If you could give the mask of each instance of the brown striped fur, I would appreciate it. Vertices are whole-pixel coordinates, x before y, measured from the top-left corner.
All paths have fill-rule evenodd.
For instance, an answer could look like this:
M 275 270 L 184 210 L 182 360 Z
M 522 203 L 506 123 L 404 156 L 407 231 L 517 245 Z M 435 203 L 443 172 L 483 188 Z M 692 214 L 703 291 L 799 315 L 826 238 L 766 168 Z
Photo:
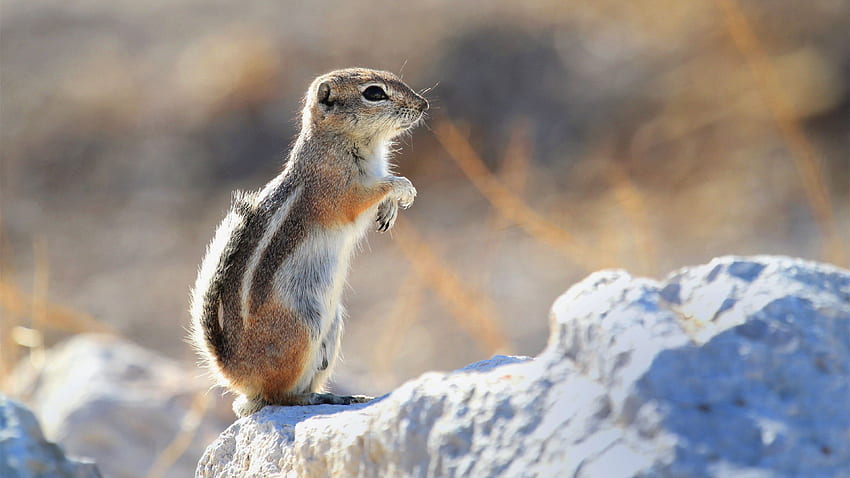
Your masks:
M 429 104 L 391 73 L 359 68 L 335 71 L 317 78 L 308 90 L 302 115 L 302 128 L 282 173 L 256 193 L 237 194 L 230 212 L 219 227 L 202 264 L 192 294 L 192 341 L 220 384 L 241 395 L 233 406 L 238 415 L 247 415 L 267 404 L 349 403 L 363 398 L 337 396 L 320 392 L 337 358 L 342 327 L 342 288 L 353 247 L 374 220 L 381 231 L 392 227 L 398 208 L 411 205 L 416 192 L 408 180 L 388 173 L 388 157 L 393 139 L 416 124 Z M 375 86 L 387 97 L 374 96 Z

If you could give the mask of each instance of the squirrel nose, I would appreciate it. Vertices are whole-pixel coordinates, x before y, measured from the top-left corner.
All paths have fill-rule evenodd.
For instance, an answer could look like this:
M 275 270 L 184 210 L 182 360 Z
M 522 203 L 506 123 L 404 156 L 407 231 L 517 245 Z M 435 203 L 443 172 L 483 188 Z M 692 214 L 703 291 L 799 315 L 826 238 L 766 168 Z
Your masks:
M 429 102 L 423 98 L 419 96 L 419 101 L 417 107 L 418 105 L 419 110 L 423 112 L 428 110 L 429 108 Z

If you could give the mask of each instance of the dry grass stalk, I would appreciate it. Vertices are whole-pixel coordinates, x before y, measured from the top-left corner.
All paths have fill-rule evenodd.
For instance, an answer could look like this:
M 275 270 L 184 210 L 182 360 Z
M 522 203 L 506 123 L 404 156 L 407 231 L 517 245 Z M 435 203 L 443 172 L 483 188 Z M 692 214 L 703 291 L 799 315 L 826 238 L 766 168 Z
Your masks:
M 172 440 L 159 454 L 146 475 L 147 478 L 160 478 L 185 454 L 192 442 L 210 405 L 211 401 L 206 391 L 200 391 L 195 394 L 189 409 L 182 419 L 179 430 Z
M 499 170 L 499 179 L 504 184 L 521 199 L 524 192 L 530 176 L 531 155 L 530 123 L 526 120 L 520 120 L 512 129 Z M 494 210 L 487 225 L 492 232 L 485 237 L 482 246 L 486 248 L 486 255 L 482 262 L 482 266 L 479 271 L 478 282 L 482 288 L 488 284 L 492 275 L 492 266 L 495 255 L 499 249 L 498 245 L 504 240 L 504 230 L 513 224 L 513 223 Z
M 3 283 L 0 283 L 0 389 L 5 389 L 6 383 L 17 359 L 17 345 L 13 331 L 19 326 L 19 315 L 13 311 L 7 310 L 3 307 L 2 288 Z
M 46 239 L 41 238 L 33 242 L 34 269 L 30 321 L 30 328 L 35 332 L 44 332 L 47 321 L 49 285 L 49 269 L 48 248 Z M 29 347 L 30 361 L 35 370 L 41 370 L 44 365 L 45 352 L 43 340 L 39 340 L 37 346 Z
M 824 182 L 821 163 L 813 146 L 796 120 L 784 98 L 784 94 L 776 71 L 767 56 L 750 23 L 737 0 L 716 0 L 724 18 L 727 29 L 737 48 L 742 52 L 753 75 L 760 86 L 759 90 L 762 94 L 779 131 L 791 153 L 808 202 L 824 241 L 823 254 L 825 259 L 837 264 L 846 265 L 845 247 L 838 232 L 838 228 L 828 190 Z
M 616 201 L 625 212 L 633 226 L 636 255 L 639 259 L 639 263 L 643 273 L 653 275 L 658 272 L 657 267 L 658 261 L 656 241 L 650 219 L 649 210 L 644 195 L 631 179 L 625 169 L 613 161 L 609 161 L 607 176 L 611 184 Z
M 19 347 L 29 347 L 35 365 L 38 365 L 40 350 L 44 343 L 43 338 L 48 330 L 56 330 L 71 334 L 75 333 L 96 332 L 118 335 L 114 329 L 86 314 L 75 311 L 69 308 L 51 303 L 46 293 L 45 282 L 46 272 L 42 265 L 40 271 L 36 271 L 35 278 L 36 286 L 31 297 L 23 293 L 13 284 L 0 281 L 0 346 L 0 386 L 4 387 L 10 372 L 19 359 Z M 29 340 L 23 341 L 15 339 L 24 331 L 29 338 L 36 333 L 43 339 L 37 341 Z M 29 326 L 23 324 L 24 317 L 31 317 Z M 34 343 L 37 347 L 30 347 Z
M 500 179 L 509 189 L 521 198 L 526 189 L 529 179 L 532 153 L 531 130 L 530 122 L 526 119 L 517 122 L 511 133 L 500 170 Z
M 469 286 L 467 281 L 462 280 L 451 268 L 443 263 L 415 229 L 405 221 L 399 220 L 395 226 L 396 239 L 395 243 L 409 261 L 416 274 L 435 291 L 452 313 L 461 327 L 477 342 L 482 351 L 489 354 L 496 352 L 509 353 L 511 349 L 510 341 L 500 326 L 496 307 L 487 296 Z
M 567 257 L 587 270 L 591 270 L 615 264 L 611 259 L 612 255 L 580 244 L 573 235 L 538 213 L 509 189 L 487 168 L 468 142 L 450 121 L 444 120 L 436 125 L 434 132 L 437 139 L 466 176 L 502 216 L 523 228 L 528 234 L 560 251 Z
M 67 307 L 47 302 L 42 305 L 44 312 L 39 321 L 39 326 L 45 329 L 53 329 L 71 333 L 96 332 L 117 334 L 114 329 L 90 316 Z M 0 282 L 0 309 L 4 317 L 8 314 L 24 317 L 31 312 L 32 299 L 28 299 L 17 287 L 12 284 Z
M 398 289 L 393 307 L 385 320 L 385 325 L 374 349 L 372 360 L 376 367 L 377 376 L 393 379 L 392 374 L 394 359 L 398 357 L 400 345 L 406 342 L 402 339 L 417 321 L 419 312 L 424 296 L 424 285 L 418 275 L 409 275 Z

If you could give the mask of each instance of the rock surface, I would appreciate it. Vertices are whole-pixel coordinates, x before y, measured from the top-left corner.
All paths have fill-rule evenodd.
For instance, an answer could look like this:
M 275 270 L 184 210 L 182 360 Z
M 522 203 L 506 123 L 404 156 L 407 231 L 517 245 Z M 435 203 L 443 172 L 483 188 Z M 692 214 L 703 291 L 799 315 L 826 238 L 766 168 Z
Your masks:
M 429 373 L 406 384 L 378 402 L 348 407 L 268 407 L 233 424 L 209 447 L 198 465 L 197 477 L 272 476 L 301 477 L 339 476 L 486 477 L 767 476 L 850 477 L 850 272 L 826 265 L 780 257 L 750 257 L 727 257 L 671 274 L 664 282 L 632 277 L 624 271 L 605 271 L 593 274 L 561 296 L 552 307 L 550 345 L 534 360 L 499 356 L 452 373 Z
M 0 395 L 0 477 L 9 478 L 97 478 L 101 476 L 95 464 L 91 460 L 67 458 L 57 445 L 49 442 L 44 438 L 40 425 L 31 411 L 21 404 Z
M 152 469 L 156 476 L 177 477 L 191 476 L 205 446 L 234 420 L 229 405 L 215 392 L 206 393 L 210 384 L 197 369 L 187 370 L 175 362 L 146 349 L 112 336 L 91 334 L 77 336 L 49 350 L 42 370 L 35 371 L 22 367 L 16 371 L 14 394 L 26 400 L 43 423 L 45 435 L 60 444 L 70 453 L 94 458 L 105 477 L 134 478 L 147 476 Z M 188 443 L 178 441 L 175 447 L 169 448 L 184 427 L 192 428 L 197 424 L 197 429 L 188 435 Z M 201 400 L 208 400 L 205 408 Z

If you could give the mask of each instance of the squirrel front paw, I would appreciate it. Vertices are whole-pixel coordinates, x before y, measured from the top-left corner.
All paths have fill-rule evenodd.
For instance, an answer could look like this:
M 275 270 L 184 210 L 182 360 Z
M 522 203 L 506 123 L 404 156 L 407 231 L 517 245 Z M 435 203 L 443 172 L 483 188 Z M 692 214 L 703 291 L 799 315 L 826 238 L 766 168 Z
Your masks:
M 384 200 L 378 207 L 376 220 L 377 224 L 377 230 L 381 232 L 385 232 L 392 228 L 398 215 L 398 201 L 392 197 Z
M 397 200 L 397 204 L 401 207 L 406 209 L 411 206 L 417 193 L 416 189 L 408 179 L 404 177 L 394 176 L 391 179 L 393 185 L 389 196 Z

